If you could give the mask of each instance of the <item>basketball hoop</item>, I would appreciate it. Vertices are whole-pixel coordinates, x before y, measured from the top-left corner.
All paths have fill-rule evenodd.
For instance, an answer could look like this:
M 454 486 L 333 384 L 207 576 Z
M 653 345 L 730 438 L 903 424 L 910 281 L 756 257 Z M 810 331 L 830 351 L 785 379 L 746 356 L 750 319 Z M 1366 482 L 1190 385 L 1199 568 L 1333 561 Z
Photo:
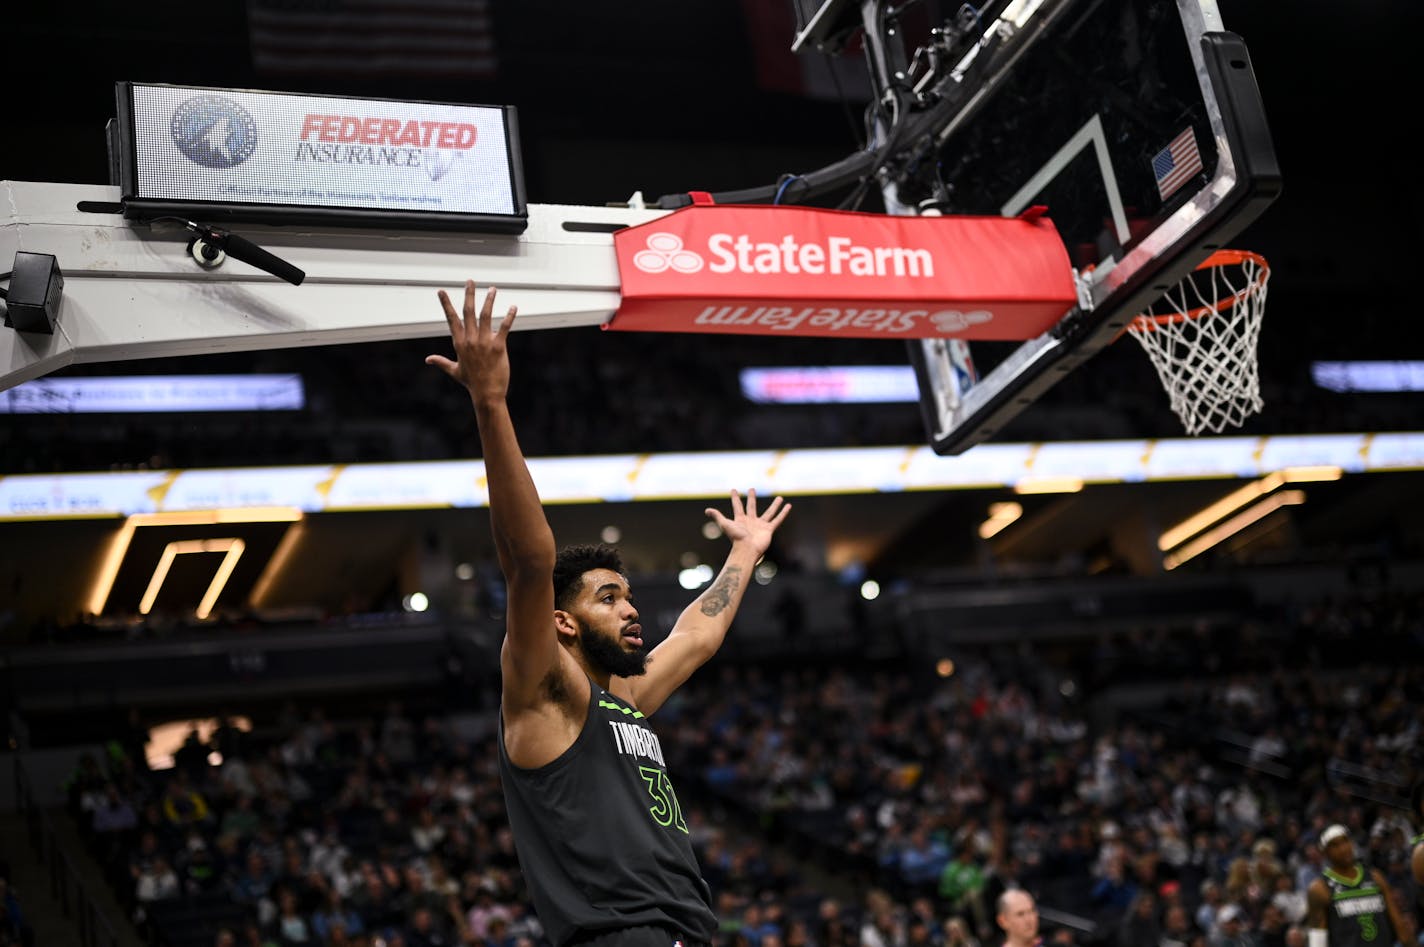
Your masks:
M 1237 427 L 1263 407 L 1259 383 L 1258 342 L 1270 271 L 1267 261 L 1257 253 L 1239 250 L 1220 250 L 1211 255 L 1148 309 L 1125 327 L 1147 352 L 1170 399 L 1171 406 L 1191 436 L 1207 431 L 1219 433 L 1228 426 Z

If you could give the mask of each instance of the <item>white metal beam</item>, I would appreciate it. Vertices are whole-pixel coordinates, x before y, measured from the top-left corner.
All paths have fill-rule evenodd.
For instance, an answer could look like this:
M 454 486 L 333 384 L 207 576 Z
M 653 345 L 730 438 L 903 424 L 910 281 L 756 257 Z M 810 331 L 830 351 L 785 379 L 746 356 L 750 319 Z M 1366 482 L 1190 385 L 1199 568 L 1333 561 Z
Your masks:
M 620 300 L 618 271 L 609 227 L 637 225 L 667 214 L 666 209 L 530 204 L 528 230 L 517 236 L 305 227 L 236 226 L 229 228 L 307 273 L 298 287 L 230 257 L 215 269 L 202 269 L 187 250 L 190 234 L 176 223 L 129 221 L 117 212 L 119 188 L 106 186 L 0 181 L 0 268 L 8 268 L 16 250 L 54 255 L 64 278 L 63 296 L 53 336 L 0 328 L 0 390 L 78 363 L 441 336 L 448 331 L 433 294 L 438 287 L 457 291 L 468 278 L 514 292 L 505 298 L 519 304 L 519 329 L 543 329 L 602 324 L 617 310 Z M 80 209 L 80 203 L 113 207 L 109 213 Z M 197 223 L 225 225 L 196 217 Z

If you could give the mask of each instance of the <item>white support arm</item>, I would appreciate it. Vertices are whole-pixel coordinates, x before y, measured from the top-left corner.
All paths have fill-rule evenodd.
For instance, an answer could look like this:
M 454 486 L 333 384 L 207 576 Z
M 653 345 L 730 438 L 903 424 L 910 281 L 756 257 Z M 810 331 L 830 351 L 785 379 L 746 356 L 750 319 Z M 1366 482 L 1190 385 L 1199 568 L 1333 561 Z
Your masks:
M 663 216 L 667 210 L 565 205 L 528 205 L 528 229 L 518 236 L 231 224 L 194 217 L 195 222 L 228 228 L 307 273 L 297 287 L 229 256 L 218 268 L 202 269 L 187 250 L 191 235 L 177 223 L 128 221 L 119 214 L 80 211 L 81 201 L 118 206 L 118 187 L 0 181 L 0 270 L 9 269 L 16 250 L 54 255 L 64 279 L 60 316 L 52 335 L 0 328 L 0 391 L 71 364 L 291 347 L 442 336 L 449 331 L 433 295 L 436 288 L 458 289 L 467 278 L 508 291 L 505 300 L 518 305 L 520 330 L 604 324 L 618 308 L 621 289 L 611 233 L 567 228 L 566 224 L 633 226 Z

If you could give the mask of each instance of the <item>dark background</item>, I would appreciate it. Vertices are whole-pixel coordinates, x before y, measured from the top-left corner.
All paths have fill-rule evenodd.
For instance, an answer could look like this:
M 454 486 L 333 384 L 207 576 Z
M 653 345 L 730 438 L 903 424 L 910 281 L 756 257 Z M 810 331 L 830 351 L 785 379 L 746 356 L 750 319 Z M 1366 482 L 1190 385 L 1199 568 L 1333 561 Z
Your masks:
M 760 82 L 750 31 L 754 27 L 745 14 L 751 3 L 705 2 L 589 4 L 530 2 L 493 4 L 500 73 L 488 81 L 446 82 L 392 78 L 262 76 L 252 70 L 244 4 L 153 3 L 124 8 L 99 4 L 27 4 L 6 14 L 7 145 L 0 153 L 0 177 L 12 180 L 108 183 L 104 124 L 114 113 L 114 82 L 126 80 L 509 104 L 518 106 L 528 198 L 531 203 L 600 204 L 695 190 L 717 191 L 774 184 L 780 174 L 815 170 L 860 145 L 859 103 L 839 104 L 770 89 Z M 1411 353 L 1411 222 L 1419 214 L 1408 119 L 1400 101 L 1413 87 L 1407 43 L 1420 33 L 1424 11 L 1407 1 L 1358 4 L 1349 9 L 1313 0 L 1289 6 L 1222 0 L 1223 26 L 1245 37 L 1270 120 L 1285 181 L 1283 195 L 1234 242 L 1268 257 L 1274 273 L 1261 350 L 1263 380 L 1271 400 L 1256 429 L 1289 430 L 1334 422 L 1338 411 L 1372 407 L 1318 402 L 1298 411 L 1296 399 L 1324 397 L 1309 390 L 1308 362 L 1320 358 L 1408 358 Z M 814 364 L 826 346 L 796 339 L 781 349 L 766 341 L 727 339 L 704 348 L 735 359 L 774 347 L 774 361 Z M 851 343 L 830 351 L 839 360 L 905 361 L 897 341 L 881 347 Z M 922 16 L 950 10 L 953 4 L 923 2 Z M 1162 436 L 1174 434 L 1170 414 L 1149 419 L 1164 426 Z M 792 15 L 786 3 L 784 45 L 790 50 Z M 1372 426 L 1393 426 L 1399 419 L 1383 415 Z M 674 350 L 685 340 L 660 339 Z M 1024 434 L 1051 437 L 1029 425 Z
M 108 183 L 104 125 L 114 112 L 114 82 L 123 80 L 517 105 L 530 203 L 600 204 L 695 190 L 719 191 L 774 184 L 780 175 L 822 168 L 860 145 L 860 104 L 817 100 L 766 86 L 759 78 L 748 1 L 572 3 L 526 1 L 493 5 L 499 75 L 486 81 L 440 82 L 354 76 L 279 80 L 253 71 L 243 3 L 26 4 L 5 15 L 6 132 L 0 167 L 4 180 Z M 1265 411 L 1242 427 L 1247 434 L 1412 430 L 1419 426 L 1419 395 L 1341 395 L 1313 387 L 1308 366 L 1316 359 L 1406 359 L 1418 357 L 1413 227 L 1420 213 L 1409 102 L 1417 85 L 1410 45 L 1421 32 L 1424 7 L 1404 0 L 1349 5 L 1307 0 L 1289 5 L 1221 0 L 1223 26 L 1245 37 L 1267 110 L 1285 182 L 1282 196 L 1233 242 L 1267 256 L 1273 272 L 1260 352 Z M 774 408 L 749 405 L 737 392 L 736 371 L 745 365 L 906 364 L 904 343 L 601 333 L 591 328 L 525 334 L 514 347 L 514 406 L 529 455 L 926 443 L 919 406 Z M 463 393 L 421 362 L 439 339 L 71 367 L 66 373 L 299 371 L 306 380 L 310 407 L 297 415 L 8 417 L 0 423 L 0 474 L 162 467 L 415 460 L 479 456 Z M 997 436 L 1004 441 L 1112 437 L 1180 437 L 1183 433 L 1141 351 L 1121 344 L 1094 357 Z M 993 497 L 973 492 L 905 498 L 807 499 L 797 520 L 816 522 L 817 544 L 865 532 L 872 569 L 977 561 L 971 531 Z M 1352 505 L 1317 517 L 1312 535 L 1325 551 L 1363 542 L 1401 551 L 1419 544 L 1411 503 L 1419 488 L 1411 474 L 1347 478 Z M 1155 519 L 1200 501 L 1162 489 L 1145 496 L 1123 489 L 1084 498 L 1071 528 L 1043 524 L 1037 543 L 1019 543 L 1024 556 L 1058 558 L 1092 549 L 1113 522 L 1148 512 Z M 781 44 L 790 49 L 792 15 L 787 5 Z M 924 2 L 926 16 L 958 5 Z

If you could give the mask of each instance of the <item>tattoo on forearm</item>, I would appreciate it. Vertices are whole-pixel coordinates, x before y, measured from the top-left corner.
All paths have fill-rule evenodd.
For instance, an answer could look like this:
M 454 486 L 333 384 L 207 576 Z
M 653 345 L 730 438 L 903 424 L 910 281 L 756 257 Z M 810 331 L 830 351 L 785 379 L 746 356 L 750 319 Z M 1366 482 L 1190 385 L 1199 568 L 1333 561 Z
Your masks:
M 711 588 L 702 596 L 700 604 L 700 612 L 709 617 L 714 617 L 718 615 L 730 606 L 732 597 L 739 586 L 741 569 L 737 567 L 729 567 Z

